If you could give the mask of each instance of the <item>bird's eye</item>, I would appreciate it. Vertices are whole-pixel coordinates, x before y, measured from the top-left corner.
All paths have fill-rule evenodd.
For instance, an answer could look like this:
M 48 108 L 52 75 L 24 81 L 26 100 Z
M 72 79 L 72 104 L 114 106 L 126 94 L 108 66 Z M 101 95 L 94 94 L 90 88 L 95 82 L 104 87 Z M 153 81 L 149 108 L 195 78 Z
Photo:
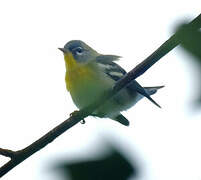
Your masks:
M 74 49 L 74 51 L 77 55 L 81 55 L 83 53 L 83 49 L 80 47 L 78 47 Z

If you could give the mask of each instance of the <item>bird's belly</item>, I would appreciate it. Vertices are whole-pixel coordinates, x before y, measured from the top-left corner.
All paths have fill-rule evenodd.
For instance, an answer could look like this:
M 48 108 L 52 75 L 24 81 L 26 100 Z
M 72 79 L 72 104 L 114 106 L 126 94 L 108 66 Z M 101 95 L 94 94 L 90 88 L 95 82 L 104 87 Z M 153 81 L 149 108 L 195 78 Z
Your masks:
M 79 109 L 85 107 L 90 104 L 94 103 L 103 93 L 104 89 L 100 84 L 88 83 L 84 84 L 81 84 L 83 85 L 79 87 L 75 87 L 74 91 L 70 93 L 74 102 Z
M 80 109 L 86 107 L 86 106 L 91 104 L 98 100 L 103 94 L 106 91 L 110 89 L 114 85 L 115 81 L 109 78 L 103 74 L 96 76 L 96 74 L 91 74 L 90 76 L 82 75 L 77 76 L 73 76 L 70 74 L 71 76 L 67 76 L 66 78 L 67 88 L 69 91 L 73 100 L 74 104 Z M 108 101 L 107 101 L 96 110 L 93 114 L 102 117 L 111 117 L 119 114 L 119 112 L 127 109 L 134 105 L 135 97 L 133 97 L 129 96 L 127 92 L 126 94 L 126 89 L 124 89 L 119 92 L 112 98 Z
M 98 100 L 97 99 L 101 97 L 105 91 L 112 87 L 113 83 L 105 81 L 105 79 L 104 79 L 99 76 L 79 76 L 79 78 L 74 79 L 70 86 L 70 89 L 68 86 L 68 90 L 69 90 L 74 103 L 80 109 L 87 106 L 88 105 L 93 103 Z
M 122 89 L 108 101 L 107 101 L 95 111 L 100 117 L 108 117 L 110 118 L 115 117 L 122 111 L 124 111 L 128 109 L 134 105 L 135 103 L 136 97 L 133 96 L 133 97 L 128 94 L 126 89 Z

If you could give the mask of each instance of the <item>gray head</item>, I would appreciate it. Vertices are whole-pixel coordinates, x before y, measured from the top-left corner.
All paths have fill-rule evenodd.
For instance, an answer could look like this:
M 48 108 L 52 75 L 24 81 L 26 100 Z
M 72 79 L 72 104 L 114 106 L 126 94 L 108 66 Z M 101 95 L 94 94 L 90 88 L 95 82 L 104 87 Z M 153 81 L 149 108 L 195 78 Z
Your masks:
M 78 62 L 82 63 L 90 61 L 95 59 L 99 54 L 93 49 L 85 43 L 83 41 L 77 40 L 72 40 L 65 44 L 64 48 L 58 48 L 65 54 L 63 55 L 68 55 L 66 54 L 71 53 L 75 60 Z

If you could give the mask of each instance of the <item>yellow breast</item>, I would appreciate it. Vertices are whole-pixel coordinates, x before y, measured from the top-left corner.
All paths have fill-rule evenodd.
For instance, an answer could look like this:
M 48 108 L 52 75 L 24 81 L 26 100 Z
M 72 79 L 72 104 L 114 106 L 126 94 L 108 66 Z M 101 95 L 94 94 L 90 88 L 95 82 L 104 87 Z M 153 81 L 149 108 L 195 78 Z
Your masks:
M 77 63 L 73 57 L 72 54 L 68 53 L 70 54 L 65 55 L 66 71 L 66 76 L 65 81 L 66 79 L 66 84 L 67 90 L 71 92 L 72 91 L 78 88 L 84 84 L 88 83 L 86 82 L 91 82 L 94 78 L 95 77 L 95 73 L 94 71 L 90 66 L 81 64 L 82 63 Z
M 76 62 L 71 54 L 67 54 L 66 56 L 65 54 L 66 70 L 66 78 L 65 76 L 67 90 L 69 91 L 74 102 L 78 108 L 81 108 L 86 106 L 86 105 L 90 104 L 100 97 L 100 96 L 106 88 L 109 88 L 109 84 L 107 85 L 105 84 L 105 80 L 102 76 L 92 64 L 82 64 L 78 62 Z

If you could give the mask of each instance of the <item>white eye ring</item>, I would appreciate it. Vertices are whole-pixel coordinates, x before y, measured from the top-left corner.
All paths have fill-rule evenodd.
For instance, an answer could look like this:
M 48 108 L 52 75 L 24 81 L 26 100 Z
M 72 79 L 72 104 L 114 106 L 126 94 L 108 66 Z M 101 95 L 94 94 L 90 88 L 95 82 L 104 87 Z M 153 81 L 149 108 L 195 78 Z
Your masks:
M 76 47 L 78 48 L 75 48 L 75 53 L 78 55 L 82 55 L 83 51 L 84 50 L 80 47 Z

